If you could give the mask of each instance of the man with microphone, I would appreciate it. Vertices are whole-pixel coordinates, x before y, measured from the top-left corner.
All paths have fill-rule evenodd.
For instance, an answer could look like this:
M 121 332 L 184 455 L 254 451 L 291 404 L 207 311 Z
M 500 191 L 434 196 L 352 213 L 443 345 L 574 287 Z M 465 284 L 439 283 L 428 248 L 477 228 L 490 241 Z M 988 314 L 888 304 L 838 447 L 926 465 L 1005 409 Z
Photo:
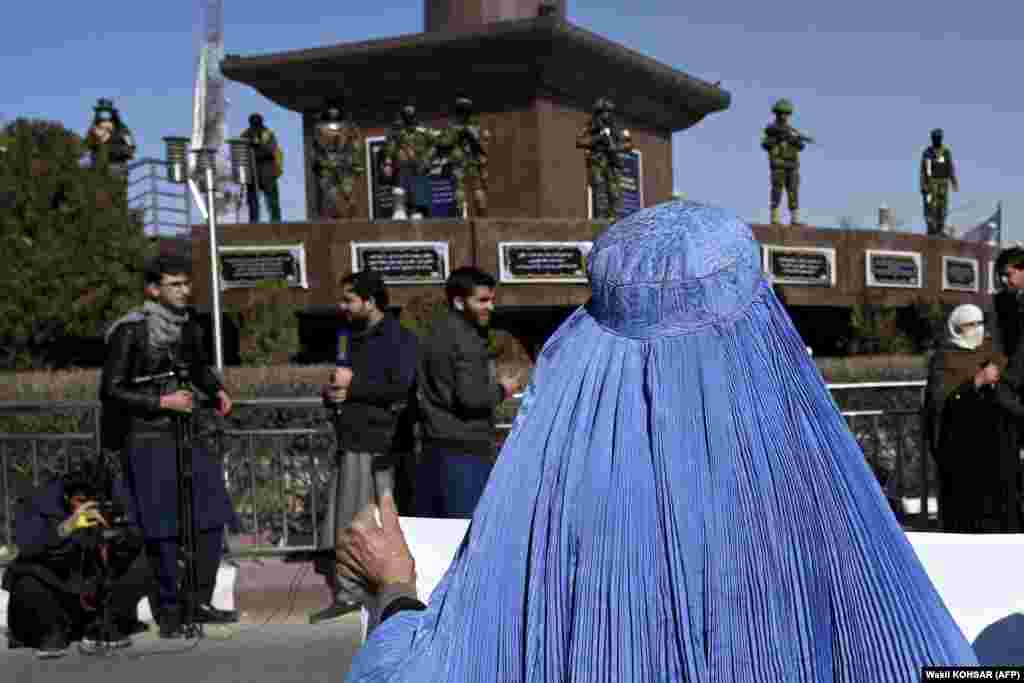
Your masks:
M 412 395 L 417 363 L 417 339 L 388 312 L 389 297 L 381 275 L 372 271 L 360 271 L 342 279 L 342 297 L 338 305 L 344 324 L 339 330 L 336 365 L 329 383 L 323 386 L 322 396 L 332 415 L 338 441 L 336 461 L 329 489 L 328 506 L 322 524 L 319 545 L 322 550 L 332 550 L 338 530 L 346 528 L 360 510 L 394 490 L 395 453 L 403 451 L 409 436 L 399 429 Z M 317 572 L 323 575 L 333 597 L 331 606 L 310 616 L 311 624 L 341 616 L 360 608 L 368 600 L 368 587 L 363 579 L 343 571 L 337 572 L 332 552 L 319 554 L 316 563 Z

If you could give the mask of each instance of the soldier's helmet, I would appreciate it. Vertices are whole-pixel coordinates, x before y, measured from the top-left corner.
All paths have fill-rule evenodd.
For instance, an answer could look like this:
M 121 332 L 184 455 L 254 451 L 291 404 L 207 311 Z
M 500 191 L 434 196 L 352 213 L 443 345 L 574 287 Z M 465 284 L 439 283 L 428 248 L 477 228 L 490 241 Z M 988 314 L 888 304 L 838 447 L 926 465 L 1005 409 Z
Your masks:
M 401 118 L 405 123 L 410 124 L 416 121 L 416 106 L 409 104 L 402 107 L 400 114 Z
M 249 116 L 248 120 L 250 127 L 258 128 L 263 127 L 264 123 L 263 118 L 260 114 L 254 113 Z
M 105 121 L 114 121 L 116 118 L 116 110 L 111 99 L 100 98 L 94 108 L 94 122 L 99 123 Z
M 939 128 L 931 130 L 930 136 L 932 140 L 935 144 L 940 144 L 944 136 L 943 129 Z
M 794 109 L 792 103 L 787 99 L 784 98 L 777 101 L 774 105 L 771 111 L 777 114 L 792 114 Z
M 344 121 L 344 114 L 340 105 L 336 103 L 331 103 L 321 114 L 320 119 L 321 123 L 325 124 L 325 127 L 332 130 L 337 130 L 341 128 Z
M 471 114 L 473 110 L 473 101 L 467 97 L 457 97 L 455 101 L 455 111 L 457 114 L 465 116 Z

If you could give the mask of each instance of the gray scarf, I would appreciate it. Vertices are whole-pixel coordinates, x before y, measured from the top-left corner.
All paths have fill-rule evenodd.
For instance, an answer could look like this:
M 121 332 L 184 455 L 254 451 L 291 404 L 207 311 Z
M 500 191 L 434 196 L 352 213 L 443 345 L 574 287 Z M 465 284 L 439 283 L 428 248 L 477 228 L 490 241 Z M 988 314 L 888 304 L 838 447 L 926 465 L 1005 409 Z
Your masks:
M 148 345 L 152 353 L 156 356 L 161 356 L 180 340 L 184 324 L 189 320 L 187 311 L 179 313 L 154 301 L 148 301 L 141 307 L 133 310 L 110 325 L 105 335 L 105 339 L 108 343 L 116 328 L 122 323 L 147 321 Z
M 188 319 L 187 310 L 179 313 L 168 307 L 153 301 L 146 301 L 142 310 L 147 319 L 149 349 L 156 355 L 161 355 L 178 343 L 181 337 L 183 328 Z

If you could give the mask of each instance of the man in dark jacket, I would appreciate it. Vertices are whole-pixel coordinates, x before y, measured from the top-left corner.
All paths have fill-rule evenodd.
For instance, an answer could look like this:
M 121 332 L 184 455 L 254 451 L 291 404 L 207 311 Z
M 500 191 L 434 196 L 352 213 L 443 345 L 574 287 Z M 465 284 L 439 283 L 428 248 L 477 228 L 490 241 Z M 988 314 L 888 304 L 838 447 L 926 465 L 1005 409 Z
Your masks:
M 971 533 L 1001 532 L 1018 534 L 1022 528 L 1020 504 L 1021 489 L 1020 484 L 1021 467 L 1015 434 L 1008 423 L 1018 421 L 1024 416 L 1024 407 L 1011 387 L 1000 381 L 1000 364 L 990 358 L 979 363 L 973 376 L 950 393 L 943 408 L 939 446 L 936 458 L 941 483 L 946 494 L 940 508 L 943 531 Z
M 374 271 L 361 271 L 342 279 L 343 292 L 339 307 L 346 323 L 339 332 L 338 362 L 330 383 L 324 386 L 323 395 L 328 408 L 332 410 L 338 441 L 337 462 L 330 486 L 327 512 L 323 521 L 319 546 L 324 549 L 333 548 L 337 531 L 346 527 L 360 510 L 395 489 L 396 454 L 408 450 L 408 434 L 400 433 L 399 427 L 410 400 L 416 373 L 417 339 L 386 311 L 390 300 L 381 276 Z M 368 600 L 368 589 L 364 582 L 343 571 L 336 572 L 333 554 L 321 554 L 316 570 L 323 575 L 334 597 L 332 606 L 310 617 L 313 623 L 345 614 L 361 607 Z
M 422 345 L 417 376 L 418 407 L 422 429 L 423 449 L 417 471 L 415 504 L 418 517 L 470 518 L 486 484 L 496 456 L 494 410 L 519 390 L 520 383 L 512 376 L 497 377 L 488 349 L 488 330 L 494 305 L 496 282 L 492 276 L 474 268 L 464 267 L 452 272 L 445 286 L 449 310 L 435 321 Z
M 119 504 L 114 507 L 124 519 L 108 519 L 98 505 L 103 487 L 95 470 L 83 468 L 51 482 L 24 504 L 16 519 L 15 534 L 18 556 L 3 575 L 3 587 L 11 595 L 8 610 L 9 646 L 35 648 L 40 658 L 62 657 L 70 642 L 81 640 L 82 651 L 131 645 L 130 636 L 145 628 L 136 618 L 138 601 L 146 594 L 150 572 L 140 556 L 141 541 L 131 524 L 131 507 L 120 486 L 111 486 L 106 499 Z
M 201 329 L 187 307 L 191 291 L 189 262 L 180 257 L 164 255 L 151 260 L 145 267 L 146 305 L 118 320 L 107 332 L 107 356 L 101 379 L 100 396 L 103 406 L 103 448 L 118 452 L 146 544 L 146 553 L 156 573 L 159 586 L 156 611 L 162 637 L 182 637 L 181 604 L 179 598 L 177 468 L 174 416 L 188 416 L 194 408 L 191 386 L 216 399 L 218 414 L 227 415 L 233 405 L 218 376 L 207 364 Z M 195 589 L 198 606 L 194 614 L 196 623 L 221 623 L 237 621 L 237 614 L 212 608 L 211 602 L 222 552 L 224 526 L 236 520 L 225 486 L 222 463 L 197 443 L 192 443 L 193 477 L 193 514 L 196 525 L 198 585 Z M 178 379 L 170 376 L 187 369 L 189 388 L 178 386 Z
M 1000 252 L 995 264 L 995 275 L 1000 284 L 997 292 L 993 297 L 993 301 L 999 333 L 999 343 L 1002 351 L 1009 360 L 1007 371 L 1008 379 L 1018 387 L 1024 385 L 1024 351 L 1021 343 L 1024 338 L 1024 248 L 1014 246 Z

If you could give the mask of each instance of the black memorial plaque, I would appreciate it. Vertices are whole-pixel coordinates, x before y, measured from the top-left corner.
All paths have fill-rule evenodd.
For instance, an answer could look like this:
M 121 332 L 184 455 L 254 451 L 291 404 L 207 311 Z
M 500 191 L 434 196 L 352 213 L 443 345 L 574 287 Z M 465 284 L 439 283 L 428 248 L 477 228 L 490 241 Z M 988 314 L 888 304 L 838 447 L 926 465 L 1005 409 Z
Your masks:
M 367 162 L 369 185 L 369 198 L 371 210 L 371 218 L 375 220 L 390 220 L 394 212 L 394 197 L 395 179 L 383 177 L 381 161 L 383 150 L 388 139 L 382 137 L 368 139 L 367 150 Z M 431 175 L 429 179 L 431 192 L 430 218 L 456 218 L 458 213 L 455 195 L 455 179 L 448 175 Z M 412 208 L 407 205 L 406 210 L 411 213 Z
M 868 256 L 868 262 L 871 276 L 869 285 L 884 287 L 921 287 L 923 283 L 921 269 L 918 258 L 913 254 L 895 254 L 875 253 Z
M 264 251 L 249 250 L 233 252 L 222 249 L 220 255 L 220 273 L 224 288 L 241 287 L 251 287 L 264 282 L 281 281 L 293 286 L 302 286 L 303 276 L 300 259 L 289 250 L 280 250 L 268 249 Z
M 396 245 L 369 244 L 353 246 L 355 264 L 358 270 L 374 270 L 381 274 L 387 284 L 413 284 L 444 283 L 447 277 L 447 251 L 443 245 Z
M 822 251 L 813 251 L 778 249 L 770 249 L 768 253 L 768 265 L 770 273 L 776 281 L 785 284 L 798 284 L 831 286 L 833 282 L 833 265 L 829 253 Z
M 529 281 L 578 281 L 586 279 L 586 264 L 587 250 L 583 245 L 571 244 L 550 245 L 530 244 L 502 244 L 501 248 L 505 279 L 512 282 Z
M 979 287 L 979 276 L 977 267 L 975 262 L 970 260 L 954 259 L 950 258 L 945 261 L 945 279 L 944 288 L 961 291 L 977 291 Z

